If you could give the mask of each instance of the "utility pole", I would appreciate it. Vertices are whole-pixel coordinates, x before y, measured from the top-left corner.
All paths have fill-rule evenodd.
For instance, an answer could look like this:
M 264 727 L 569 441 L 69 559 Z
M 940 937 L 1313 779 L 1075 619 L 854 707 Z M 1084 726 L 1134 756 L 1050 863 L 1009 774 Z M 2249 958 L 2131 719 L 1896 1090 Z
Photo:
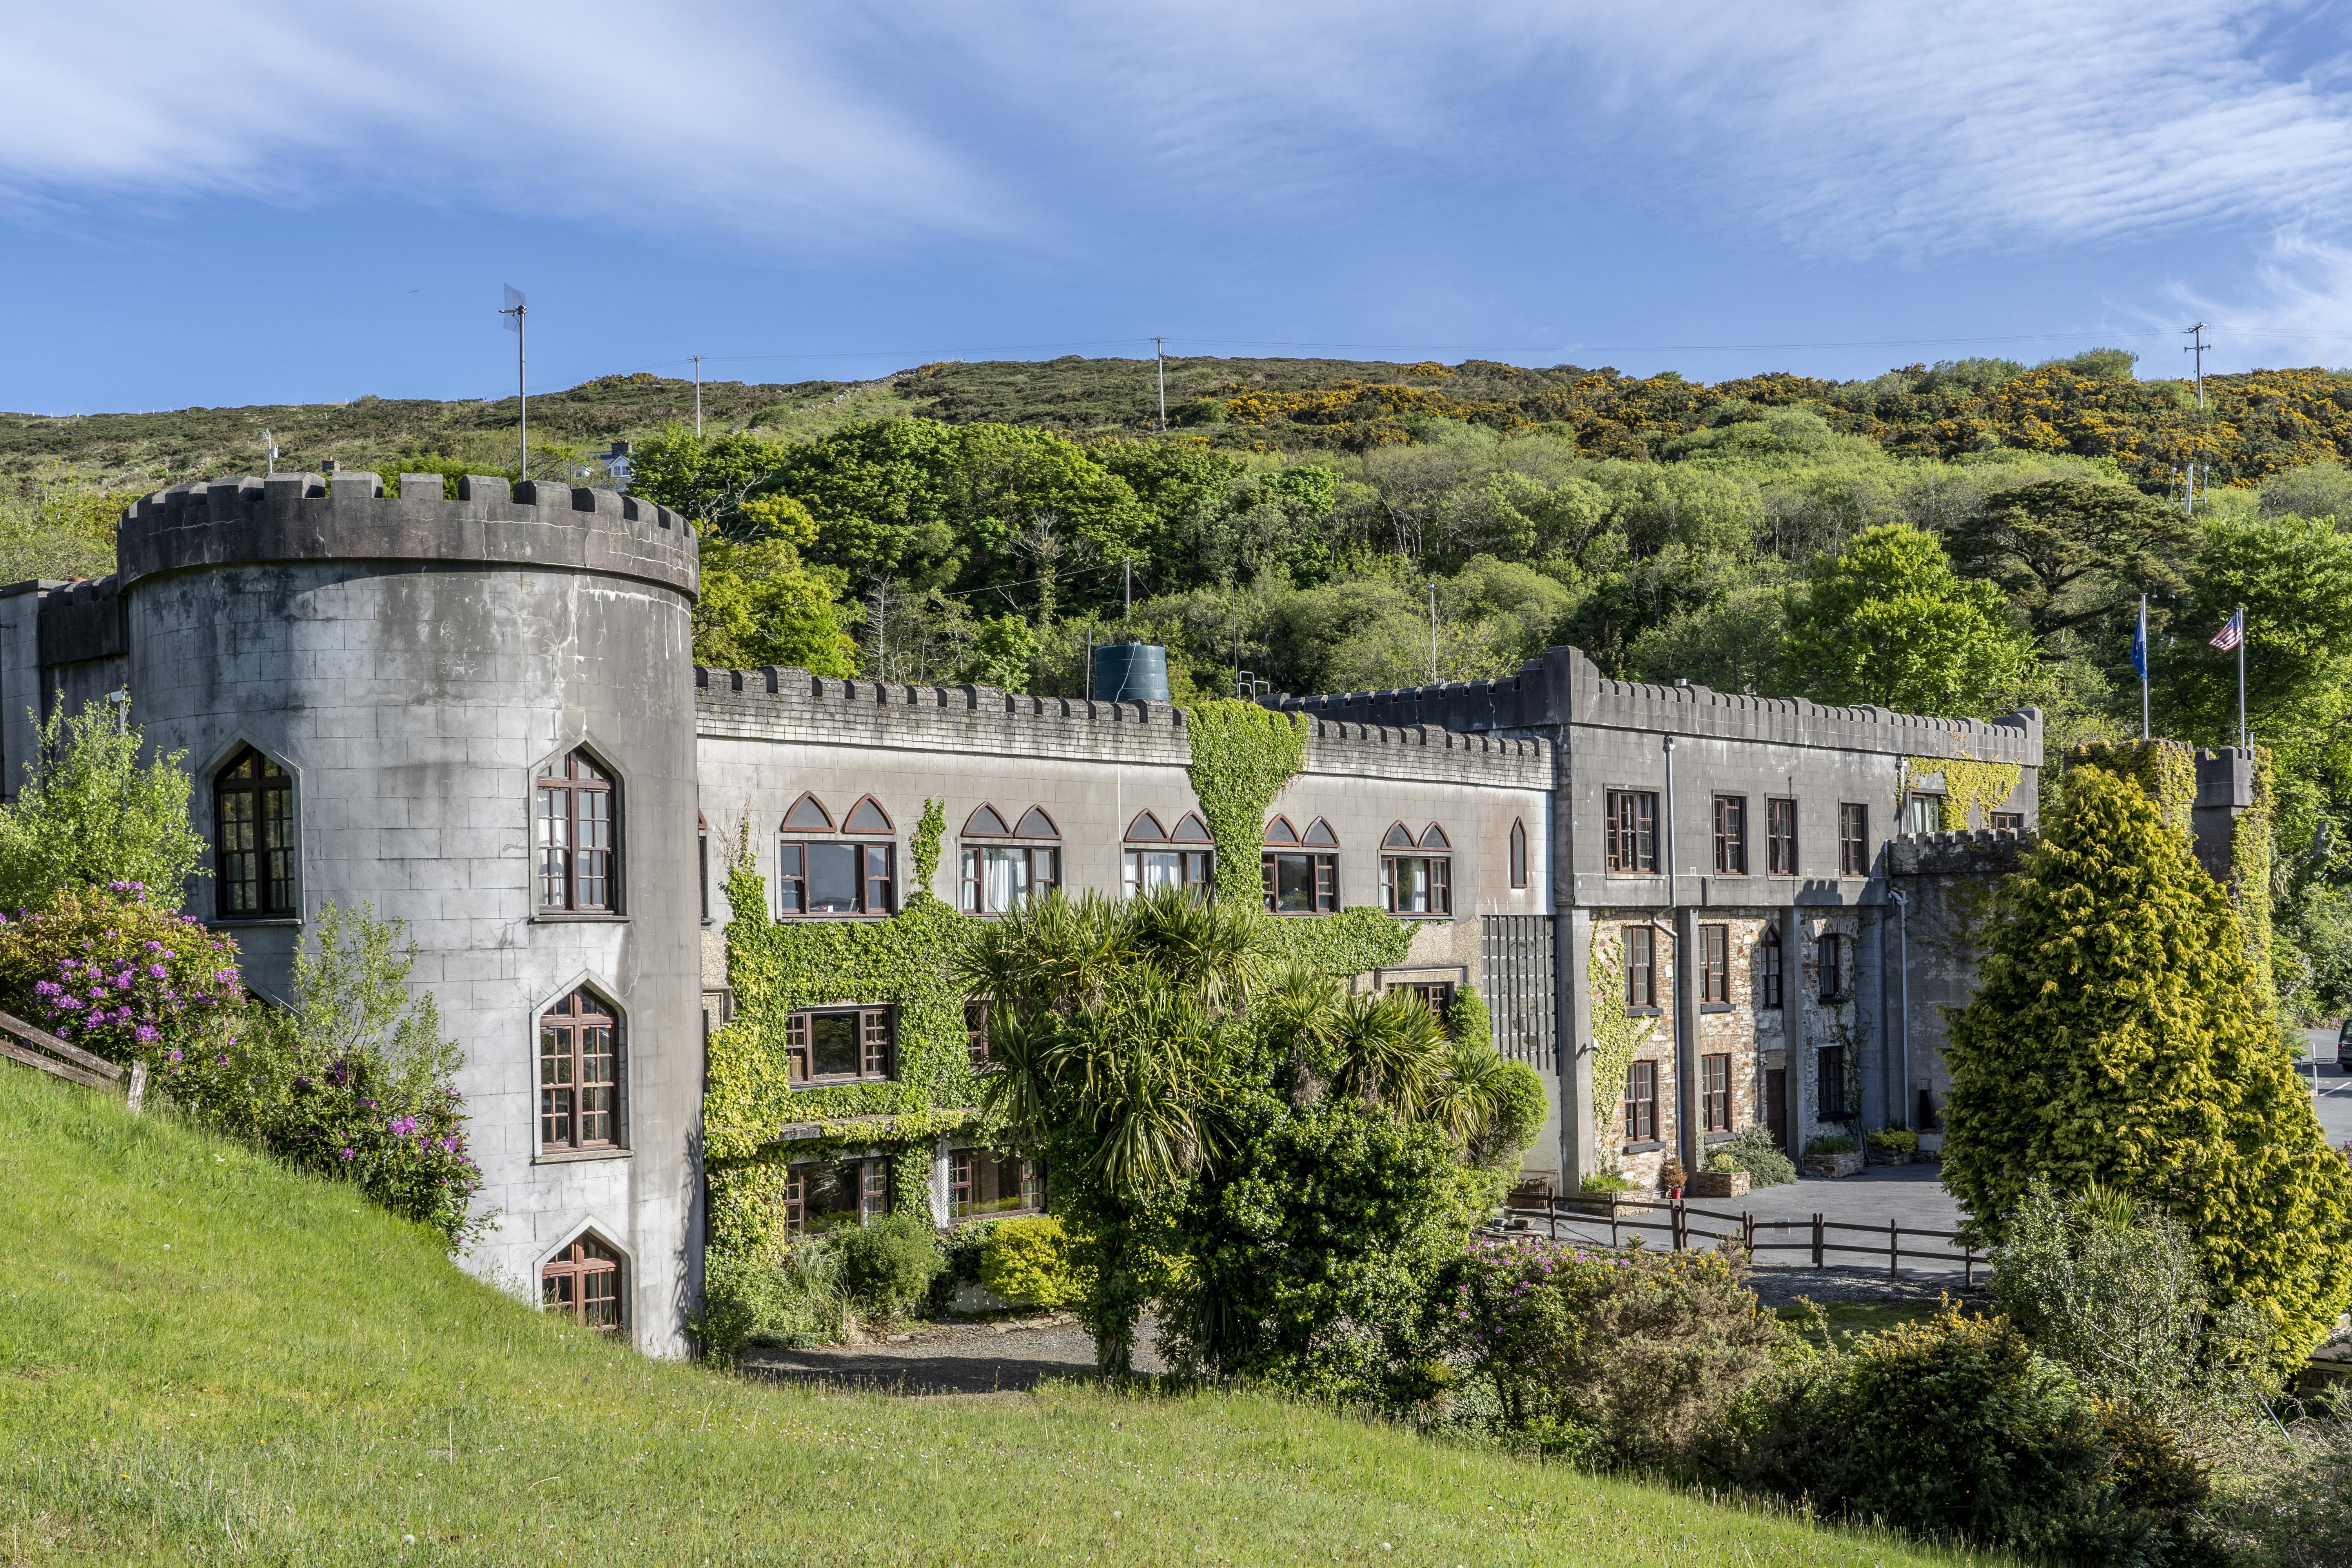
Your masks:
M 518 378 L 520 419 L 518 479 L 528 479 L 527 400 L 525 319 L 527 307 L 524 294 L 509 284 L 505 287 L 506 304 L 499 313 L 512 318 L 508 327 L 518 335 Z
M 266 475 L 274 476 L 274 463 L 278 451 L 272 431 L 268 426 L 262 430 L 266 450 Z
M 702 432 L 702 410 L 700 392 L 700 374 L 699 368 L 703 356 L 697 354 L 692 356 L 694 364 L 694 403 L 695 416 L 694 433 L 698 441 Z
M 2201 415 L 2205 408 L 2201 379 L 2201 355 L 2210 345 L 2202 344 L 2201 334 L 2207 323 L 2200 322 L 2182 331 L 2195 339 L 2192 345 L 2184 346 L 2184 351 L 2195 354 L 2194 375 L 2197 391 L 2199 409 Z
M 1165 397 L 1164 354 L 1164 338 L 1155 336 L 1155 361 L 1158 376 L 1159 405 L 1159 430 L 1163 434 L 1167 428 L 1167 416 Z
M 1132 596 L 1132 558 L 1127 558 L 1123 560 L 1124 577 L 1123 598 L 1123 624 L 1131 620 Z
M 2209 346 L 2202 343 L 2201 333 L 2207 324 L 2200 321 L 2183 331 L 2193 339 L 2192 344 L 2184 346 L 2184 351 L 2195 355 L 2193 374 L 2200 418 L 2200 435 L 2206 405 L 2202 389 L 2201 362 L 2203 353 Z M 2195 460 L 2196 448 L 2192 447 L 2185 475 L 2184 503 L 2185 515 L 2193 515 L 2197 471 Z M 2208 479 L 2210 487 L 2210 465 L 2208 465 Z

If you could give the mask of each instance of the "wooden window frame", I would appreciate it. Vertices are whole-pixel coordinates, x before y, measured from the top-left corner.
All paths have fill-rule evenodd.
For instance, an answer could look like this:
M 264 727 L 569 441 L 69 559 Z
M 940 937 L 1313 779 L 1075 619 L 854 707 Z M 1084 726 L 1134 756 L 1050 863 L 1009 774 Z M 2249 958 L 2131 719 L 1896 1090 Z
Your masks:
M 1825 1003 L 1834 1002 L 1844 989 L 1845 967 L 1844 939 L 1842 933 L 1832 931 L 1822 933 L 1819 940 L 1817 953 L 1817 978 L 1820 989 L 1819 999 Z
M 1767 797 L 1768 875 L 1792 877 L 1799 875 L 1798 811 L 1796 799 L 1789 797 Z
M 1388 989 L 1407 991 L 1416 995 L 1429 1010 L 1447 1037 L 1452 1037 L 1451 1011 L 1458 994 L 1456 983 L 1450 981 L 1400 981 L 1390 985 Z
M 1507 843 L 1509 886 L 1514 889 L 1523 889 L 1528 886 L 1529 868 L 1528 837 L 1523 819 L 1515 819 L 1510 829 Z
M 1645 1014 L 1657 1013 L 1656 953 L 1656 930 L 1647 923 L 1634 923 L 1623 927 L 1625 1003 L 1630 1011 Z
M 896 842 L 819 834 L 805 836 L 797 833 L 779 835 L 776 901 L 778 918 L 795 920 L 852 920 L 886 918 L 897 911 Z M 854 882 L 858 893 L 856 909 L 812 910 L 808 908 L 808 852 L 816 847 L 846 847 L 856 853 Z
M 1030 901 L 1048 896 L 1060 886 L 1061 848 L 1058 843 L 1004 844 L 992 839 L 961 846 L 961 878 L 959 908 L 967 915 L 994 917 L 1013 911 L 1010 909 L 984 907 L 991 880 L 978 872 L 991 856 L 1003 853 L 1018 857 L 1023 884 L 1021 901 Z
M 2025 814 L 2021 812 L 1996 812 L 1988 813 L 1988 828 L 1993 831 L 2009 831 L 2021 835 L 2025 830 Z
M 617 1251 L 585 1233 L 569 1244 L 541 1268 L 542 1310 L 555 1310 L 594 1331 L 617 1333 L 625 1327 L 624 1264 Z
M 992 1061 L 988 1037 L 989 998 L 971 998 L 963 1005 L 969 1064 L 975 1072 L 992 1071 L 999 1066 Z
M 1905 796 L 1902 829 L 1906 834 L 1932 834 L 1944 830 L 1947 797 L 1943 795 L 1927 791 L 1910 791 Z M 1927 814 L 1921 808 L 1928 803 L 1932 803 L 1936 824 L 1934 827 L 1914 826 L 1914 820 Z
M 1730 1005 L 1730 927 L 1727 924 L 1703 924 L 1698 929 L 1700 952 L 1701 1002 L 1703 1006 L 1728 1009 Z
M 1309 917 L 1336 913 L 1339 908 L 1337 853 L 1286 847 L 1263 849 L 1261 865 L 1263 891 L 1267 912 L 1277 916 Z M 1287 858 L 1309 862 L 1308 875 L 1313 879 L 1313 909 L 1286 910 L 1278 909 L 1279 862 Z
M 1820 1109 L 1819 1120 L 1825 1122 L 1845 1122 L 1854 1119 L 1855 1111 L 1846 1101 L 1846 1078 L 1843 1045 L 1816 1047 L 1816 1071 Z
M 539 1152 L 542 1154 L 619 1150 L 626 1146 L 625 1103 L 626 1057 L 625 1031 L 619 1009 L 583 985 L 564 994 L 541 1009 L 538 1021 Z M 586 1134 L 592 1118 L 600 1121 L 611 1135 L 593 1138 Z M 600 1090 L 606 1099 L 602 1109 L 593 1108 L 587 1100 Z M 603 1041 L 591 1041 L 591 1030 L 604 1030 Z M 592 1081 L 588 1074 L 598 1069 L 609 1075 Z M 592 1052 L 593 1044 L 601 1044 L 607 1048 Z
M 798 1009 L 788 1015 L 785 1021 L 785 1050 L 789 1088 L 795 1089 L 851 1083 L 889 1081 L 894 1078 L 896 1037 L 894 1010 L 888 1005 L 845 1004 Z M 820 1076 L 814 1073 L 814 1030 L 818 1017 L 854 1016 L 858 1032 L 860 1068 L 856 1073 L 830 1073 Z
M 1714 845 L 1715 868 L 1717 874 L 1748 876 L 1749 865 L 1748 848 L 1748 796 L 1718 794 L 1714 796 Z
M 1654 791 L 1612 789 L 1606 792 L 1606 874 L 1617 876 L 1657 876 L 1657 794 Z
M 1650 1060 L 1638 1060 L 1628 1065 L 1624 1096 L 1624 1142 L 1630 1145 L 1659 1142 L 1659 1114 L 1657 1062 Z
M 949 1158 L 949 1201 L 950 1224 L 960 1225 L 979 1220 L 1044 1214 L 1047 1207 L 1046 1172 L 1043 1162 L 1008 1154 L 997 1150 L 969 1147 L 950 1151 Z M 1018 1159 L 1021 1168 L 1020 1183 L 1023 1205 L 1016 1209 L 980 1209 L 972 1193 L 976 1155 L 983 1154 L 996 1155 L 1000 1163 Z
M 1768 926 L 1759 942 L 1759 963 L 1761 994 L 1759 1007 L 1769 1010 L 1783 1009 L 1785 953 L 1777 928 Z
M 710 883 L 709 859 L 709 831 L 707 820 L 698 815 L 698 858 L 700 895 L 700 920 L 703 924 L 710 924 Z
M 787 1236 L 806 1235 L 808 1172 L 828 1166 L 839 1171 L 856 1167 L 858 1194 L 856 1224 L 861 1227 L 890 1214 L 890 1160 L 886 1157 L 861 1157 L 854 1159 L 803 1161 L 786 1166 L 782 1205 Z
M 1732 1056 L 1728 1053 L 1709 1053 L 1700 1057 L 1702 1133 L 1720 1133 L 1732 1131 L 1731 1081 Z
M 1869 872 L 1870 849 L 1867 804 L 1845 802 L 1840 805 L 1839 830 L 1840 872 L 1841 877 L 1866 877 Z
M 214 773 L 215 917 L 225 921 L 291 918 L 299 915 L 299 868 L 291 775 L 283 766 L 255 747 L 247 744 Z M 236 776 L 250 763 L 250 776 Z
M 1144 872 L 1146 856 L 1167 856 L 1177 861 L 1178 879 L 1170 885 L 1205 893 L 1213 883 L 1213 850 L 1178 847 L 1173 842 L 1129 844 L 1122 850 L 1122 888 L 1125 895 L 1131 897 L 1146 891 Z
M 583 746 L 572 748 L 541 772 L 533 780 L 534 891 L 539 913 L 623 913 L 621 784 L 617 773 Z M 583 837 L 601 837 L 602 844 L 583 843 Z M 583 767 L 597 776 L 583 777 Z
M 1382 856 L 1381 880 L 1383 900 L 1388 912 L 1397 916 L 1429 918 L 1451 917 L 1450 855 Z M 1429 908 L 1424 910 L 1402 910 L 1398 907 L 1400 868 L 1406 863 L 1420 864 L 1427 868 L 1422 873 L 1427 882 Z

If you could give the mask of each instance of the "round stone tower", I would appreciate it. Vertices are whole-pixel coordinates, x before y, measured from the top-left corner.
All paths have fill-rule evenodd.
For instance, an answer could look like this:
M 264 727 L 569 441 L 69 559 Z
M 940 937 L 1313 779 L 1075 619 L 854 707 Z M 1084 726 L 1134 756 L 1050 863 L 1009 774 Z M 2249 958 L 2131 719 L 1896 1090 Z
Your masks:
M 191 885 L 186 909 L 236 935 L 256 989 L 287 994 L 293 952 L 327 902 L 401 919 L 419 950 L 411 985 L 435 994 L 446 1032 L 463 1046 L 471 1146 L 486 1177 L 477 1203 L 499 1219 L 466 1267 L 536 1300 L 544 1287 L 583 1316 L 614 1318 L 642 1349 L 676 1355 L 699 1284 L 697 1167 L 701 1088 L 695 719 L 690 620 L 698 586 L 697 542 L 682 516 L 608 490 L 467 478 L 448 498 L 439 476 L 404 476 L 394 500 L 373 474 L 287 475 L 194 483 L 144 499 L 124 514 L 117 573 L 133 712 L 157 747 L 186 751 L 197 826 L 210 842 L 249 837 L 257 850 Z

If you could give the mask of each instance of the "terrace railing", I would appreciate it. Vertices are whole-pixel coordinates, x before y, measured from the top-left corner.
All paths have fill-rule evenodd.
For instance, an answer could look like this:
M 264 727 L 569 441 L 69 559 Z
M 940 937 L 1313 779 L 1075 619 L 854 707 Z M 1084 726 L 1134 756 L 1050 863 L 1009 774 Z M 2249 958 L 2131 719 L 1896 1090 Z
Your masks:
M 1857 1254 L 1885 1259 L 1890 1277 L 1897 1277 L 1903 1265 L 1960 1267 L 1966 1287 L 1973 1287 L 1975 1268 L 1981 1260 L 1973 1247 L 1961 1245 L 1955 1232 L 1906 1226 L 1891 1217 L 1883 1224 L 1829 1220 L 1818 1211 L 1806 1219 L 1758 1218 L 1754 1214 L 1704 1208 L 1679 1199 L 1658 1200 L 1630 1198 L 1620 1193 L 1591 1193 L 1535 1201 L 1515 1198 L 1506 1212 L 1509 1218 L 1544 1226 L 1557 1241 L 1562 1225 L 1608 1229 L 1610 1247 L 1624 1247 L 1628 1235 L 1648 1240 L 1657 1231 L 1675 1251 L 1734 1240 L 1760 1262 L 1762 1253 L 1792 1251 L 1807 1255 L 1811 1268 L 1825 1267 L 1833 1253 Z M 1927 1250 L 1925 1243 L 1945 1243 L 1939 1250 Z

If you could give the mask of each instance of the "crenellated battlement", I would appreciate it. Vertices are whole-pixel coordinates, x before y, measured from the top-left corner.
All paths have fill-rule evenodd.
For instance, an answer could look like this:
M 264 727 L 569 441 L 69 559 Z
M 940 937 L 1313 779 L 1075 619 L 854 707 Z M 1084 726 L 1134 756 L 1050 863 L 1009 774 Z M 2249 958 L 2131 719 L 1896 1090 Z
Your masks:
M 1887 871 L 1893 876 L 1925 876 L 1963 874 L 1996 874 L 2014 868 L 2027 836 L 2010 829 L 1969 829 L 1900 835 L 1889 841 L 1886 857 Z
M 694 679 L 702 734 L 814 743 L 1184 764 L 1191 758 L 1184 711 L 1170 703 L 1139 700 L 1121 702 L 1029 696 L 982 685 L 931 686 L 818 676 L 800 668 L 771 666 L 749 672 L 697 667 Z
M 1322 696 L 1265 698 L 1265 705 L 1322 720 L 1386 727 L 1426 725 L 1460 732 L 1557 730 L 1564 726 L 1587 726 L 1922 757 L 1960 757 L 2037 766 L 2042 763 L 2042 715 L 2031 708 L 1991 721 L 1906 714 L 1874 706 L 1834 707 L 1806 700 L 1722 692 L 1700 686 L 1664 686 L 1607 679 L 1579 649 L 1557 647 L 1506 679 Z
M 1452 731 L 1426 724 L 1390 726 L 1314 718 L 1310 723 L 1305 771 L 1309 773 L 1367 774 L 1431 778 L 1485 784 L 1549 790 L 1554 784 L 1550 742 L 1543 738 Z
M 647 581 L 694 596 L 698 588 L 698 544 L 688 519 L 669 509 L 604 489 L 467 475 L 449 497 L 442 475 L 402 475 L 398 497 L 386 497 L 380 475 L 362 473 L 247 476 L 179 486 L 147 496 L 124 510 L 118 536 L 118 579 L 126 589 L 145 576 L 212 566 L 298 561 L 381 560 L 455 563 L 591 573 Z

